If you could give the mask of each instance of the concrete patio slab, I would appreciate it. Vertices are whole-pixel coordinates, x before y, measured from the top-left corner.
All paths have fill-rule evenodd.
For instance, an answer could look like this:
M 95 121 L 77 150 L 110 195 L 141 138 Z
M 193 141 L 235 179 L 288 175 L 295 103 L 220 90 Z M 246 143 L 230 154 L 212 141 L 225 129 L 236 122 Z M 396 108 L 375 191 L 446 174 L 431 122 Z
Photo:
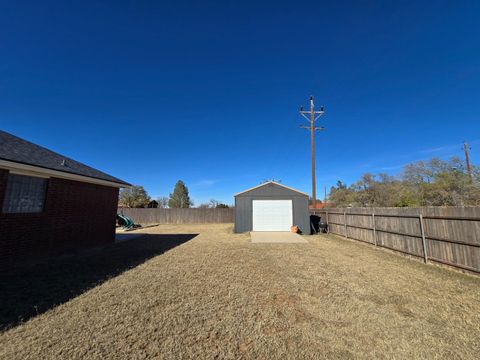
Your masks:
M 308 243 L 308 241 L 304 238 L 298 234 L 290 232 L 250 232 L 251 240 L 252 243 Z

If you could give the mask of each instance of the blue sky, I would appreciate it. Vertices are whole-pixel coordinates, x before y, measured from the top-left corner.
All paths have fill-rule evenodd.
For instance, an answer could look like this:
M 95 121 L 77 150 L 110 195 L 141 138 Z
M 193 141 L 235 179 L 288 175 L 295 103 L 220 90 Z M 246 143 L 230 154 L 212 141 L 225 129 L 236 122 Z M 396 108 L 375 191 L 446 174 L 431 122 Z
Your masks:
M 168 195 L 177 179 L 184 179 L 196 204 L 214 198 L 232 204 L 234 193 L 255 185 L 267 178 L 281 179 L 284 184 L 310 193 L 310 149 L 308 132 L 298 127 L 306 121 L 298 115 L 299 105 L 307 106 L 311 93 L 327 111 L 321 122 L 327 131 L 317 134 L 317 192 L 341 179 L 349 184 L 365 172 L 385 172 L 396 174 L 406 162 L 433 157 L 462 156 L 462 141 L 471 141 L 473 163 L 479 164 L 480 153 L 480 2 L 426 1 L 338 1 L 333 2 L 271 1 L 114 1 L 0 1 L 0 128 L 78 160 L 135 184 L 143 185 L 152 196 Z

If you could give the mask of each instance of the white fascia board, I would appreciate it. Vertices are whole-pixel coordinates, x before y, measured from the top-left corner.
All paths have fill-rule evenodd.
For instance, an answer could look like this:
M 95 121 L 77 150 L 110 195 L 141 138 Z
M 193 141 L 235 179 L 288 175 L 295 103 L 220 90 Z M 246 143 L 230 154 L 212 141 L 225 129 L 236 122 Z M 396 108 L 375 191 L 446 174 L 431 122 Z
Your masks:
M 109 181 L 75 174 L 29 165 L 0 159 L 0 168 L 4 169 L 9 170 L 10 173 L 14 174 L 31 176 L 47 178 L 52 177 L 88 183 L 106 186 L 119 188 L 123 188 L 130 187 L 128 185 Z

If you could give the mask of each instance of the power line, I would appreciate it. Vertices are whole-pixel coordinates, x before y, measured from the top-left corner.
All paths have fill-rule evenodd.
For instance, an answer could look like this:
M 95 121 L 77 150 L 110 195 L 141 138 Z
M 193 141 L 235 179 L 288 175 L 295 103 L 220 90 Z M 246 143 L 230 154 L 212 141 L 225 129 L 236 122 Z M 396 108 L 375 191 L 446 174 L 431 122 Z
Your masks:
M 315 111 L 314 106 L 314 99 L 312 95 L 310 98 L 310 111 L 304 111 L 302 105 L 300 108 L 300 114 L 311 124 L 308 126 L 302 125 L 299 127 L 311 130 L 310 131 L 311 139 L 311 156 L 312 178 L 312 204 L 315 209 L 316 207 L 316 187 L 315 164 L 315 131 L 323 131 L 324 127 L 315 127 L 315 121 L 324 114 L 324 107 L 322 106 L 320 107 L 320 111 Z M 308 118 L 307 114 L 311 115 Z

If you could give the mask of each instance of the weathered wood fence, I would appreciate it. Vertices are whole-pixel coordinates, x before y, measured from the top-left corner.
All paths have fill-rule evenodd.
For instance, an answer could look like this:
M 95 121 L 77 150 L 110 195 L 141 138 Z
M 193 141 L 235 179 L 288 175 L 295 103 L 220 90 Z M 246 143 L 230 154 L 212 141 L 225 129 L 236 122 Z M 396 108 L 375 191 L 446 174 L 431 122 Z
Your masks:
M 317 210 L 311 210 L 312 213 L 319 216 L 328 223 L 329 232 L 351 239 L 357 240 L 419 258 L 426 262 L 436 262 L 480 274 L 480 207 L 453 207 L 451 208 L 353 208 L 343 209 L 337 208 Z
M 131 218 L 137 223 L 144 225 L 157 224 L 178 224 L 201 223 L 234 223 L 234 208 L 187 208 L 176 209 L 150 208 L 122 208 L 118 209 L 118 213 L 122 213 Z

